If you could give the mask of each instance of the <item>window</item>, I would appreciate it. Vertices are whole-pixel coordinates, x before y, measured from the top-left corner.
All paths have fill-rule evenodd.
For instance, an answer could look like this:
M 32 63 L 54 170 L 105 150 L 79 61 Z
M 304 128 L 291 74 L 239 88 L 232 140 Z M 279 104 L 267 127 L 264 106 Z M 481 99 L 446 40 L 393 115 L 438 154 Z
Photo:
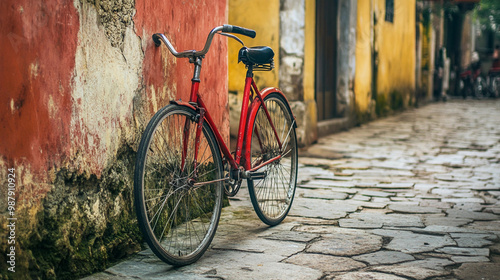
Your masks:
M 394 0 L 386 0 L 386 10 L 385 21 L 387 21 L 393 23 L 394 13 Z

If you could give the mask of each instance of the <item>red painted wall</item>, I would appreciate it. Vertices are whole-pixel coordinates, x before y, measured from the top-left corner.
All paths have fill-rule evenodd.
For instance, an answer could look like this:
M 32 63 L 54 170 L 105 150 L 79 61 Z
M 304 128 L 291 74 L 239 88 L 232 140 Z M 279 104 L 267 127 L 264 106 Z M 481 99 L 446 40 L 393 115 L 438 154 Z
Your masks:
M 1 137 L 0 154 L 12 168 L 13 163 L 30 165 L 41 177 L 50 166 L 57 165 L 63 161 L 69 152 L 68 140 L 71 115 L 71 84 L 79 24 L 79 17 L 72 1 L 56 0 L 47 1 L 37 0 L 1 0 L 0 5 L 0 133 Z
M 162 45 L 163 51 L 155 47 L 150 37 L 155 33 L 164 33 L 178 51 L 194 49 L 201 50 L 204 46 L 208 33 L 215 27 L 227 23 L 226 0 L 199 1 L 195 0 L 170 0 L 169 4 L 159 5 L 158 3 L 146 0 L 136 0 L 136 7 L 137 12 L 134 19 L 136 34 L 143 37 L 142 39 L 147 41 L 143 69 L 144 82 L 149 95 L 151 85 L 158 89 L 165 85 L 177 89 L 176 98 L 189 99 L 191 80 L 193 76 L 193 65 L 189 64 L 187 59 L 175 59 L 170 52 L 166 51 L 166 47 Z M 201 76 L 200 93 L 206 102 L 214 121 L 220 124 L 219 128 L 224 136 L 229 137 L 229 124 L 227 102 L 227 38 L 220 36 L 216 36 L 208 53 L 203 61 Z M 165 59 L 172 62 L 168 64 L 160 63 Z M 164 100 L 163 105 L 168 104 L 168 100 Z
M 0 101 L 0 156 L 8 167 L 22 167 L 34 176 L 33 182 L 50 183 L 49 169 L 56 172 L 63 166 L 70 169 L 79 170 L 74 165 L 75 154 L 88 148 L 71 146 L 71 137 L 80 137 L 80 131 L 71 132 L 72 108 L 79 105 L 72 97 L 74 90 L 75 53 L 79 45 L 79 30 L 82 15 L 71 0 L 1 0 L 0 5 Z M 151 35 L 158 32 L 164 32 L 179 51 L 187 49 L 201 49 L 210 30 L 227 22 L 227 0 L 177 0 L 161 1 L 137 0 L 135 4 L 136 12 L 133 19 L 136 35 L 141 38 L 144 57 L 142 70 L 144 91 L 137 94 L 146 95 L 146 102 L 150 104 L 152 87 L 158 92 L 163 88 L 176 89 L 176 98 L 188 100 L 193 70 L 187 59 L 176 59 L 165 49 L 154 47 Z M 228 137 L 227 96 L 227 39 L 216 36 L 203 64 L 200 91 L 210 109 L 214 119 L 220 126 L 222 134 Z M 34 196 L 49 190 L 51 186 L 47 186 L 30 194 Z M 149 112 L 141 112 L 133 114 L 147 114 L 146 120 L 153 115 L 153 107 L 149 106 Z M 168 104 L 168 97 L 158 101 L 158 108 Z M 85 161 L 92 162 L 94 153 L 90 151 Z M 107 166 L 89 164 L 102 169 Z M 101 170 L 93 170 L 99 178 Z M 136 125 L 131 118 L 130 126 Z M 136 128 L 135 133 L 141 133 Z

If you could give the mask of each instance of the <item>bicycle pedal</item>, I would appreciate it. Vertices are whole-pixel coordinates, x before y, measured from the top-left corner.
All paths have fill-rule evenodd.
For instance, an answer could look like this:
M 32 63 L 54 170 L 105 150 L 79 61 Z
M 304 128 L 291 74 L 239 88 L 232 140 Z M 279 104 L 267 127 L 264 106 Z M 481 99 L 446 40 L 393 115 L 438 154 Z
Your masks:
M 266 178 L 267 176 L 267 171 L 262 171 L 264 172 L 251 172 L 250 175 L 250 179 L 255 180 L 261 180 Z

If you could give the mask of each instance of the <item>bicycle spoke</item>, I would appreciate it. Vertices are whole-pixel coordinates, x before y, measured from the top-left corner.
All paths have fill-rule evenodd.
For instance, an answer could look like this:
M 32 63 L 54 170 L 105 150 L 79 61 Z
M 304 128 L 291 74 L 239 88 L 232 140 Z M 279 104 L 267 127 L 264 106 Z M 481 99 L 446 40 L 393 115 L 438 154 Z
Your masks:
M 215 233 L 222 205 L 223 183 L 223 176 L 222 162 L 216 140 L 206 123 L 198 139 L 196 139 L 197 124 L 194 120 L 194 114 L 189 109 L 173 106 L 173 111 L 167 106 L 163 117 L 156 117 L 157 123 L 153 126 L 148 125 L 145 135 L 149 135 L 149 139 L 146 143 L 142 140 L 139 148 L 137 160 L 144 162 L 142 170 L 136 170 L 136 176 L 139 171 L 142 177 L 139 185 L 135 185 L 135 192 L 142 206 L 142 211 L 148 226 L 140 230 L 149 231 L 154 238 L 145 235 L 146 240 L 155 254 L 171 264 L 187 264 L 200 257 L 207 248 Z M 195 143 L 199 140 L 198 159 L 194 158 Z M 192 185 L 188 181 L 196 175 L 197 185 Z M 143 219 L 139 212 L 138 219 Z M 183 159 L 185 164 L 180 166 Z
M 286 215 L 290 207 L 295 189 L 297 168 L 297 145 L 293 119 L 286 108 L 286 103 L 280 97 L 268 95 L 265 99 L 264 103 L 269 113 L 269 119 L 263 109 L 258 111 L 254 125 L 254 132 L 252 135 L 252 143 L 256 141 L 256 134 L 260 135 L 261 145 L 252 145 L 251 157 L 252 168 L 254 168 L 280 155 L 279 159 L 270 162 L 261 168 L 267 173 L 266 177 L 258 181 L 250 181 L 249 188 L 252 203 L 260 219 L 270 225 L 274 225 L 280 222 Z M 277 138 L 278 136 L 281 143 L 281 150 Z

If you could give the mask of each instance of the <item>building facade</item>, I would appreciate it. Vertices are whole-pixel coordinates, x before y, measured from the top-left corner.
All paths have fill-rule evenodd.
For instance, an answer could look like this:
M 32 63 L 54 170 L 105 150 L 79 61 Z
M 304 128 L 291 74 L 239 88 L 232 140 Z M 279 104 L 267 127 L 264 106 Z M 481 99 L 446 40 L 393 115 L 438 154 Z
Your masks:
M 229 0 L 229 23 L 257 30 L 257 38 L 253 40 L 244 39 L 248 46 L 264 44 L 271 46 L 275 51 L 276 68 L 272 72 L 259 75 L 258 86 L 279 86 L 284 92 L 290 102 L 298 124 L 298 137 L 301 145 L 306 146 L 316 141 L 318 137 L 341 130 L 414 104 L 416 81 L 415 72 L 416 64 L 415 1 L 366 0 L 341 0 L 337 1 L 313 0 L 253 1 L 251 5 L 240 0 Z M 240 45 L 229 43 L 229 84 L 231 108 L 238 109 L 237 100 L 242 94 L 242 84 L 232 84 L 232 80 L 242 80 L 237 71 L 244 73 L 237 64 L 236 55 Z M 232 123 L 238 114 L 236 109 L 231 118 Z

